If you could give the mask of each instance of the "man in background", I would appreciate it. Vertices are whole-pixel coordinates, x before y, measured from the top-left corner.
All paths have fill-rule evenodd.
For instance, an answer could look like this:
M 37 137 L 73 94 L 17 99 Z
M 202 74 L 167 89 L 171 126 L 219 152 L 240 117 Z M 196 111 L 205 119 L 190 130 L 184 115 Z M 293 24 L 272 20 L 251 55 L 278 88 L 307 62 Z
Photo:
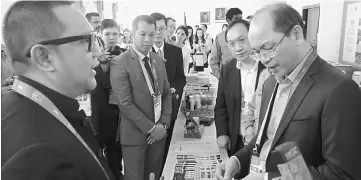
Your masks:
M 98 136 L 106 153 L 108 163 L 114 175 L 118 179 L 123 177 L 121 173 L 122 169 L 122 154 L 120 144 L 116 140 L 116 136 L 120 119 L 119 114 L 119 109 L 110 85 L 109 63 L 117 56 L 118 56 L 126 50 L 116 45 L 119 37 L 119 25 L 112 19 L 104 19 L 101 24 L 100 29 L 101 36 L 104 43 L 105 55 L 101 57 L 99 61 L 100 65 L 95 69 L 97 73 L 95 77 L 98 85 L 91 95 L 92 121 L 98 133 Z
M 167 20 L 167 39 L 166 37 L 165 42 L 169 44 L 173 44 L 174 45 L 176 39 L 174 35 L 176 28 L 176 22 L 173 18 L 169 17 L 165 20 Z
M 177 117 L 181 99 L 182 97 L 184 87 L 186 82 L 186 78 L 184 73 L 183 58 L 182 49 L 174 45 L 163 42 L 166 37 L 167 22 L 165 16 L 159 13 L 152 13 L 150 16 L 154 18 L 156 21 L 157 28 L 153 48 L 153 52 L 154 52 L 161 56 L 165 64 L 168 80 L 171 88 L 172 96 L 172 111 L 170 125 L 169 129 L 167 130 L 168 136 L 166 141 L 164 157 L 164 163 L 168 152 L 172 135 L 175 122 Z
M 159 56 L 151 51 L 154 41 L 156 28 L 156 23 L 153 17 L 142 15 L 135 18 L 132 25 L 134 41 L 133 45 L 125 52 L 111 61 L 110 74 L 110 79 L 113 91 L 121 113 L 121 121 L 119 126 L 120 140 L 122 147 L 123 158 L 125 167 L 125 180 L 135 180 L 148 179 L 150 172 L 155 173 L 155 179 L 160 179 L 165 141 L 167 133 L 166 129 L 169 127 L 172 106 L 171 93 L 164 65 L 163 59 Z
M 96 32 L 100 37 L 100 26 L 102 21 L 100 15 L 98 13 L 94 12 L 90 12 L 85 15 L 86 18 L 93 28 L 94 32 Z
M 210 65 L 214 76 L 218 79 L 219 79 L 221 66 L 227 62 L 228 60 L 232 59 L 232 54 L 230 50 L 227 46 L 225 34 L 225 32 L 222 32 L 216 36 L 211 52 Z M 238 19 L 242 19 L 242 11 L 238 8 L 232 8 L 227 11 L 226 16 L 226 20 L 228 24 Z

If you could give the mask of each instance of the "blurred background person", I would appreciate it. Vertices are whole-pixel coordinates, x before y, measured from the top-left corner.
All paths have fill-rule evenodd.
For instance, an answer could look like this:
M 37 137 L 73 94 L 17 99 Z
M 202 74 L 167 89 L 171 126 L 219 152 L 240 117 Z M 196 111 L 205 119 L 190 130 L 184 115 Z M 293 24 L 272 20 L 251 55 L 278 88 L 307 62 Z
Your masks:
M 167 19 L 167 38 L 165 40 L 166 43 L 170 44 L 174 44 L 176 40 L 175 33 L 174 35 L 176 28 L 176 22 L 173 18 L 169 17 Z
M 218 79 L 220 75 L 220 70 L 221 66 L 227 62 L 229 60 L 233 58 L 232 54 L 227 44 L 225 35 L 225 31 L 220 33 L 216 36 L 216 37 L 212 47 L 210 61 L 210 65 L 214 76 Z M 238 19 L 242 19 L 242 11 L 238 8 L 231 8 L 227 11 L 226 16 L 226 20 L 228 25 L 229 24 L 233 21 L 234 21 Z
M 189 63 L 192 62 L 193 62 L 191 55 L 191 49 L 188 48 L 185 44 L 185 43 L 188 38 L 188 29 L 184 26 L 179 26 L 176 31 L 176 38 L 175 45 L 176 45 L 181 48 L 182 48 L 183 58 L 184 70 L 184 74 L 188 74 L 189 70 Z
M 126 27 L 123 31 L 124 37 L 124 41 L 123 41 L 127 48 L 125 49 L 128 49 L 132 44 L 133 43 L 131 31 L 127 28 Z
M 203 54 L 204 58 L 203 64 L 204 68 L 207 68 L 208 66 L 207 56 L 207 52 L 208 52 L 210 48 L 211 47 L 207 46 L 205 36 L 203 30 L 200 28 L 199 27 L 196 31 L 196 34 L 194 44 L 194 54 L 199 53 Z
M 102 21 L 100 15 L 98 13 L 94 12 L 89 12 L 91 13 L 87 13 L 85 16 L 93 28 L 94 32 L 96 32 L 97 35 L 100 36 L 100 26 Z

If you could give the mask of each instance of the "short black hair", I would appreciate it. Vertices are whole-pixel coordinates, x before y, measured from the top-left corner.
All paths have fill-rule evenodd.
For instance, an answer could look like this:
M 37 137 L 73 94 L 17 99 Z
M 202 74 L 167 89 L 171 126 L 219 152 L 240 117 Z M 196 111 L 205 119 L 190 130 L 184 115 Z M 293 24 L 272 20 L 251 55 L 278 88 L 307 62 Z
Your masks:
M 273 27 L 275 32 L 285 33 L 289 33 L 289 32 L 295 25 L 299 25 L 302 29 L 304 38 L 306 38 L 306 32 L 302 17 L 301 16 L 298 11 L 291 6 L 286 3 L 282 2 L 277 2 L 279 3 L 273 3 L 269 5 L 267 5 L 256 12 L 253 18 L 257 16 L 259 14 L 264 12 L 268 12 L 273 19 L 274 23 Z
M 150 16 L 154 18 L 156 20 L 154 21 L 164 20 L 164 21 L 167 27 L 167 21 L 166 17 L 162 14 L 157 12 L 153 13 L 150 15 Z
M 148 15 L 140 15 L 138 16 L 133 20 L 132 25 L 132 29 L 134 33 L 138 28 L 139 21 L 140 22 L 145 22 L 151 25 L 155 25 L 155 30 L 156 28 L 156 22 L 154 18 Z M 124 29 L 123 33 L 125 31 Z
M 229 24 L 223 24 L 222 27 L 222 31 L 225 26 L 227 29 L 228 25 Z
M 123 31 L 123 33 L 128 32 L 132 32 L 127 28 L 126 27 Z
M 232 20 L 232 19 L 234 15 L 243 14 L 243 12 L 238 8 L 230 8 L 226 13 L 226 19 L 231 20 Z
M 99 13 L 93 12 L 89 12 L 91 13 L 88 13 L 85 15 L 86 19 L 90 22 L 92 17 L 95 16 L 96 16 L 100 17 Z
M 100 27 L 101 31 L 102 31 L 107 28 L 113 28 L 115 27 L 119 29 L 117 30 L 120 30 L 118 25 L 115 20 L 111 19 L 104 19 L 101 23 Z
M 176 33 L 179 29 L 182 29 L 185 33 L 185 34 L 188 38 L 188 28 L 185 26 L 182 25 L 180 26 L 176 29 Z
M 225 37 L 226 42 L 228 42 L 227 37 L 228 31 L 236 25 L 239 24 L 243 24 L 247 29 L 249 31 L 250 24 L 247 20 L 241 19 L 237 19 L 239 20 L 232 21 L 227 28 L 225 32 L 225 35 L 226 39 Z
M 35 44 L 42 40 L 47 40 L 59 38 L 62 34 L 65 29 L 65 27 L 52 10 L 54 7 L 72 5 L 72 1 L 16 1 L 10 6 L 4 16 L 2 32 L 4 43 L 7 48 L 8 54 L 12 60 L 28 64 L 26 55 L 28 50 Z
M 170 17 L 167 17 L 166 20 L 166 24 L 168 24 L 168 21 L 171 20 L 175 22 L 176 22 L 176 20 Z
M 207 30 L 208 28 L 209 27 L 205 24 L 200 24 L 203 25 Z

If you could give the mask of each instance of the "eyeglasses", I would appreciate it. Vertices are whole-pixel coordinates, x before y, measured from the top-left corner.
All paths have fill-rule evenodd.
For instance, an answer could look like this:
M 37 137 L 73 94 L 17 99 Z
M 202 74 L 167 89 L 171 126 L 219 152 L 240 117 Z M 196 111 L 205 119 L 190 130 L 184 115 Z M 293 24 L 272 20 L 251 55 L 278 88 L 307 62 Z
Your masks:
M 91 33 L 86 35 L 73 36 L 56 39 L 44 41 L 35 44 L 48 45 L 60 45 L 72 42 L 83 40 L 87 40 L 88 44 L 88 50 L 89 52 L 93 51 L 94 45 L 96 40 L 96 36 L 95 33 Z M 30 48 L 27 52 L 26 56 L 29 57 L 31 57 L 30 50 Z
M 229 48 L 234 48 L 238 42 L 239 43 L 242 45 L 246 42 L 246 39 L 242 37 L 239 37 L 237 40 L 233 41 L 228 41 L 228 43 L 227 43 Z
M 166 27 L 160 27 L 155 29 L 157 30 L 155 31 L 159 31 L 162 32 L 166 30 Z
M 250 56 L 254 59 L 257 60 L 261 61 L 262 60 L 267 60 L 276 56 L 277 55 L 276 51 L 279 46 L 283 40 L 289 32 L 290 31 L 292 30 L 294 26 L 293 26 L 288 30 L 286 31 L 280 41 L 270 50 L 266 50 L 263 52 L 258 51 L 260 50 L 254 50 L 252 51 Z

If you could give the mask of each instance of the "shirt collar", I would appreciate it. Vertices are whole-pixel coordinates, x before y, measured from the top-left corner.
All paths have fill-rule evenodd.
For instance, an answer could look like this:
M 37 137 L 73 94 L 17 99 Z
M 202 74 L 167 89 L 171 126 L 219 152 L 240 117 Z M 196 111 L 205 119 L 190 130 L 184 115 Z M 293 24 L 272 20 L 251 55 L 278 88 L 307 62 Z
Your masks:
M 257 72 L 259 63 L 259 61 L 256 61 L 254 65 L 254 67 L 252 67 L 252 68 L 248 70 L 244 69 L 241 65 L 240 60 L 237 60 L 237 62 L 236 67 L 240 70 L 246 72 Z
M 277 79 L 278 83 L 283 83 L 287 80 L 291 82 L 292 84 L 296 79 L 296 78 L 300 72 L 306 61 L 309 59 L 310 55 L 313 51 L 312 47 L 311 49 L 308 53 L 304 58 L 296 67 L 288 76 L 283 78 L 277 77 L 276 76 L 276 81 Z
M 156 45 L 153 45 L 154 48 L 156 53 L 158 53 L 159 50 L 159 48 L 164 55 L 164 46 L 165 42 L 163 42 L 162 46 L 158 48 Z
M 146 55 L 144 55 L 137 50 L 134 46 L 133 44 L 132 46 L 138 57 L 141 62 L 144 58 L 145 56 Z M 150 58 L 149 51 L 146 56 L 148 56 L 146 57 Z
M 76 124 L 77 125 L 81 125 L 83 124 L 83 120 L 86 118 L 86 114 L 83 110 L 79 110 L 79 106 L 80 106 L 77 100 L 64 95 L 57 92 L 35 81 L 23 76 L 19 76 L 18 78 L 23 82 L 33 87 L 45 95 L 60 111 L 68 120 L 72 125 Z

